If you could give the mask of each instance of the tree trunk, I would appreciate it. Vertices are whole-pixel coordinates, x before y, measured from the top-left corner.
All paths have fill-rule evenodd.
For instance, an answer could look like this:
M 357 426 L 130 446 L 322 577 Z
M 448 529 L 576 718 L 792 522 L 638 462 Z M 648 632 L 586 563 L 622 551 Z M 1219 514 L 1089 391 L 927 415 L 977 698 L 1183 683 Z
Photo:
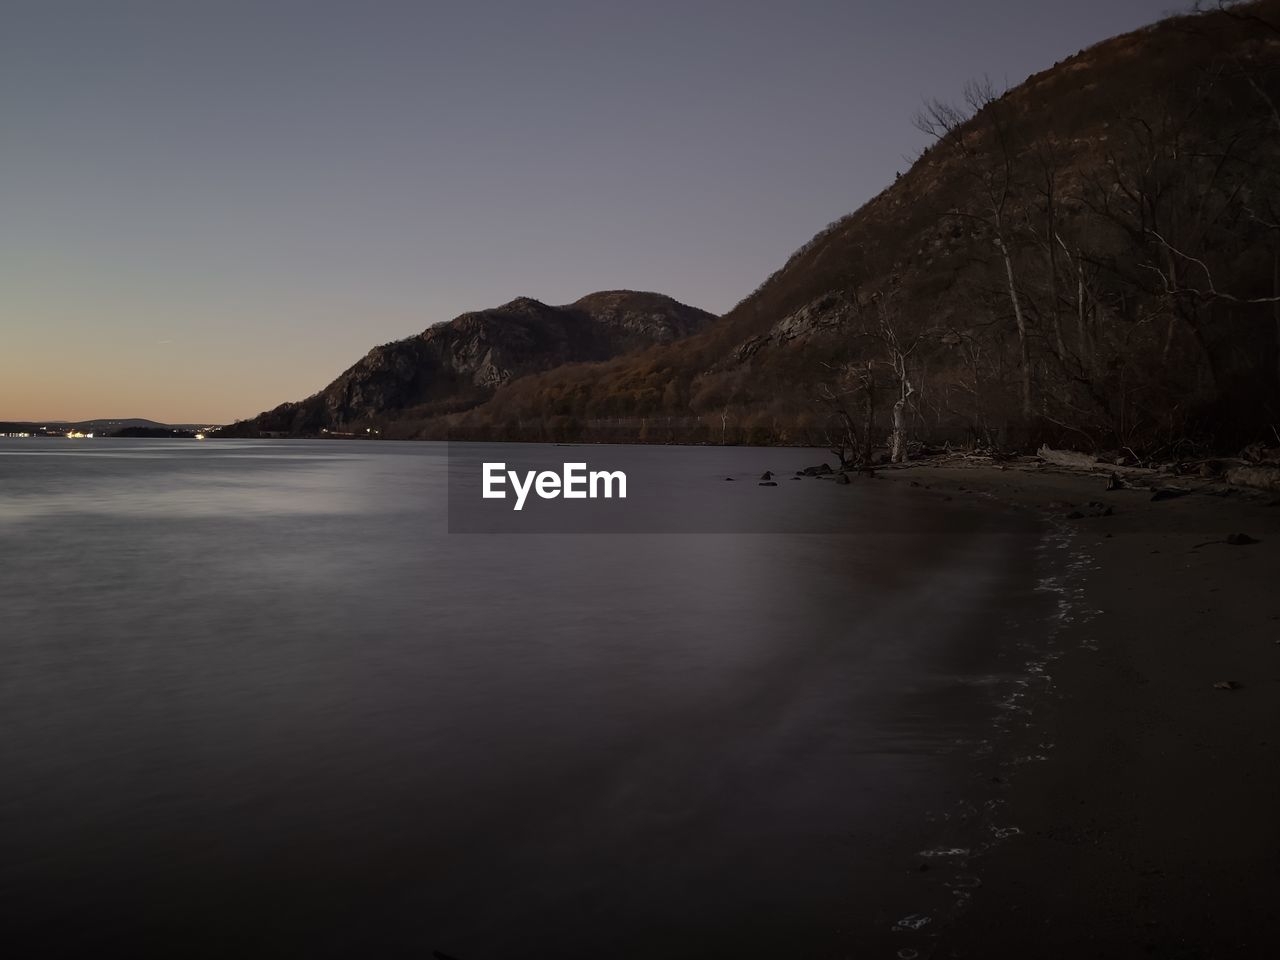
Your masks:
M 834 451 L 840 460 L 840 467 L 845 468 L 852 466 L 857 457 L 860 446 L 852 417 L 845 409 L 841 408 L 837 411 L 844 429 L 844 436 L 841 441 L 839 451 Z
M 865 382 L 863 420 L 863 440 L 862 461 L 865 465 L 871 462 L 874 424 L 875 394 L 874 376 L 872 362 L 868 360 Z
M 905 439 L 905 397 L 895 402 L 892 410 L 893 424 L 891 440 L 891 462 L 896 463 L 906 462 Z
M 908 458 L 906 447 L 906 425 L 905 406 L 907 401 L 914 391 L 909 381 L 903 381 L 900 398 L 895 402 L 892 411 L 891 462 L 896 463 L 905 462 Z
M 1078 348 L 1080 352 L 1082 365 L 1091 371 L 1092 367 L 1091 351 L 1088 341 L 1086 322 L 1086 302 L 1084 278 L 1082 270 L 1078 270 L 1077 297 L 1077 328 Z
M 1278 299 L 1273 307 L 1273 313 L 1276 337 L 1276 370 L 1277 378 L 1280 378 L 1280 299 Z M 1280 297 L 1280 252 L 1275 252 L 1273 256 L 1273 296 Z M 1280 118 L 1276 121 L 1280 125 Z
M 1168 322 L 1161 355 L 1161 365 L 1167 365 L 1169 361 L 1179 320 L 1177 314 L 1172 314 Z
M 1032 415 L 1031 373 L 1026 323 L 1017 292 L 1013 268 L 1008 248 L 1002 236 L 997 232 L 996 241 L 1002 255 L 1005 267 L 1009 294 L 1014 312 L 1019 341 L 1019 355 L 1021 370 L 1022 413 L 1024 418 L 1030 419 Z
M 1060 361 L 1065 364 L 1066 360 L 1066 352 L 1059 312 L 1056 254 L 1054 243 L 1056 228 L 1054 214 L 1054 204 L 1053 183 L 1051 178 L 1049 182 L 1048 198 L 1046 250 L 1048 255 L 1050 313 L 1057 353 Z

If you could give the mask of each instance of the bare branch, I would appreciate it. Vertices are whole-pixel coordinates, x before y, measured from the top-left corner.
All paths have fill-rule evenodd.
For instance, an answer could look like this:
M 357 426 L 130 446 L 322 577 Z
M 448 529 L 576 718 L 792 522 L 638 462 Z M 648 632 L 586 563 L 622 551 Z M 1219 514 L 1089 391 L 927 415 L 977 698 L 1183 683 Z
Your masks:
M 1162 277 L 1167 292 L 1173 295 L 1190 295 L 1203 300 L 1221 300 L 1241 304 L 1263 304 L 1280 303 L 1280 296 L 1245 298 L 1222 292 L 1216 289 L 1210 269 L 1204 261 L 1185 253 L 1172 245 L 1154 229 L 1147 232 L 1167 250 L 1175 256 L 1199 267 L 1204 274 L 1208 285 L 1208 290 L 1169 284 L 1169 278 L 1156 268 L 1147 266 Z

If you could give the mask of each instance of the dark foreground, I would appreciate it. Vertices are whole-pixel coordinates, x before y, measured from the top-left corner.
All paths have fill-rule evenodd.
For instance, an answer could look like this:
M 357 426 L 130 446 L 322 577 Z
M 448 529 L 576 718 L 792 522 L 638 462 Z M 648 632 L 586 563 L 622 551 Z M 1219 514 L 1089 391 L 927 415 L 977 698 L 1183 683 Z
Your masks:
M 1276 908 L 1280 898 L 1280 514 L 1264 497 L 1217 490 L 1157 503 L 1142 491 L 1103 492 L 1104 480 L 1049 473 L 924 467 L 887 475 L 890 480 L 913 480 L 946 496 L 988 495 L 1060 516 L 1076 505 L 1098 500 L 1114 507 L 1112 516 L 1063 521 L 1087 559 L 1077 580 L 1087 614 L 1066 626 L 1049 691 L 1037 700 L 1010 758 L 1044 757 L 1010 765 L 997 786 L 1021 835 L 964 863 L 982 882 L 969 905 L 918 950 L 921 957 L 1204 958 L 1272 956 L 1280 945 Z M 1260 542 L 1242 547 L 1221 542 L 1232 532 L 1244 532 Z

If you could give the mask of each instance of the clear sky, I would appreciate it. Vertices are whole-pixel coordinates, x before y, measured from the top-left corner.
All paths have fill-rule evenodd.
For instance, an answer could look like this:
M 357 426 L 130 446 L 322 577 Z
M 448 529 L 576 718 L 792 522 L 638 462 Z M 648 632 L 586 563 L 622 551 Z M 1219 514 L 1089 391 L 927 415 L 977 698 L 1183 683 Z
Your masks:
M 747 294 L 815 232 L 878 192 L 923 144 L 909 119 L 924 97 L 954 95 L 968 78 L 984 74 L 1011 85 L 1092 43 L 1168 13 L 1169 0 L 707 0 L 703 2 L 334 0 L 0 0 L 0 419 L 142 416 L 172 422 L 226 422 L 314 392 L 370 348 L 462 313 L 524 295 L 562 304 L 593 290 L 625 287 L 659 291 L 719 314 Z

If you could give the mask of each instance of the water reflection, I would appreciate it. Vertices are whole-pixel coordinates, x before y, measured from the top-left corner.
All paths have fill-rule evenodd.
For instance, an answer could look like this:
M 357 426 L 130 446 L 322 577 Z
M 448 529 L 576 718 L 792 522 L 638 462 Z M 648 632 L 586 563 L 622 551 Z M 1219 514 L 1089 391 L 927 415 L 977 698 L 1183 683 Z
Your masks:
M 991 672 L 993 608 L 1039 603 L 1027 563 L 1035 539 L 1002 523 L 966 535 L 933 536 L 926 513 L 863 537 L 809 535 L 447 536 L 441 448 L 414 444 L 182 444 L 138 443 L 68 455 L 0 457 L 0 756 L 7 778 L 0 804 L 0 893 L 19 927 L 73 952 L 128 946 L 133 952 L 216 957 L 245 952 L 311 956 L 589 957 L 823 954 L 846 930 L 852 902 L 873 902 L 904 854 L 920 849 L 914 833 L 923 804 L 956 788 L 951 745 L 985 708 L 981 686 L 955 681 Z M 703 472 L 707 450 L 669 450 L 673 475 Z M 754 470 L 759 451 L 716 452 Z M 770 451 L 770 460 L 812 461 L 812 453 Z

